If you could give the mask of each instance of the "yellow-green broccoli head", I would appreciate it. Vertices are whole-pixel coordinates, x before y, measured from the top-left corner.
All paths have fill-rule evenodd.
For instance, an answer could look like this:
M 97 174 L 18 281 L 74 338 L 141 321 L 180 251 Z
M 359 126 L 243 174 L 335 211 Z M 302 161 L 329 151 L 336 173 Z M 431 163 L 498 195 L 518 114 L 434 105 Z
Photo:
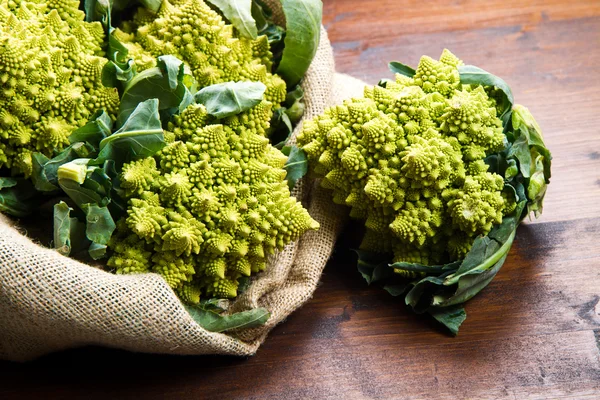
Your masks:
M 12 168 L 13 173 L 29 176 L 32 172 L 31 151 L 37 151 L 49 156 L 68 145 L 68 138 L 72 131 L 86 122 L 93 112 L 103 108 L 113 118 L 118 108 L 119 100 L 116 89 L 104 87 L 101 82 L 101 71 L 107 61 L 103 56 L 102 48 L 105 38 L 104 31 L 99 22 L 89 23 L 84 21 L 84 13 L 79 10 L 79 0 L 53 0 L 44 3 L 32 2 L 11 2 L 0 4 L 0 127 L 0 167 Z
M 129 201 L 127 215 L 119 225 L 117 236 L 137 239 L 135 250 L 114 239 L 109 246 L 116 251 L 108 264 L 120 271 L 130 270 L 135 272 L 145 270 L 159 273 L 186 301 L 196 301 L 201 296 L 232 298 L 237 295 L 238 279 L 263 270 L 266 265 L 266 257 L 298 238 L 308 230 L 317 229 L 319 225 L 290 193 L 283 168 L 286 158 L 280 151 L 271 146 L 260 130 L 268 126 L 270 117 L 264 112 L 265 104 L 261 103 L 234 119 L 226 119 L 223 124 L 211 124 L 208 120 L 203 106 L 191 105 L 170 122 L 169 129 L 174 134 L 174 140 L 153 157 L 125 164 L 119 179 Z M 125 251 L 140 253 L 138 248 L 150 253 L 147 264 L 122 267 Z
M 475 237 L 489 232 L 493 225 L 501 222 L 502 216 L 514 209 L 514 199 L 509 205 L 507 193 L 503 194 L 504 182 L 500 175 L 489 173 L 483 158 L 504 149 L 506 141 L 496 107 L 497 103 L 482 86 L 461 85 L 458 70 L 461 61 L 445 49 L 439 61 L 423 56 L 413 78 L 399 75 L 385 86 L 366 87 L 364 97 L 345 101 L 343 105 L 327 109 L 323 115 L 305 123 L 297 139 L 299 145 L 304 149 L 315 172 L 322 177 L 321 186 L 333 190 L 333 202 L 351 206 L 351 217 L 364 220 L 368 232 L 361 248 L 368 250 L 394 252 L 394 262 L 432 264 L 464 257 Z
M 203 0 L 182 0 L 170 2 L 165 0 L 157 14 L 151 14 L 145 8 L 140 8 L 132 21 L 115 30 L 115 36 L 129 49 L 129 54 L 133 59 L 138 70 L 144 70 L 155 65 L 157 56 L 170 54 L 185 62 L 190 68 L 200 87 L 231 81 L 260 81 L 266 85 L 265 100 L 278 107 L 286 98 L 286 85 L 282 78 L 271 73 L 272 61 L 273 56 L 266 36 L 260 36 L 254 40 L 238 36 L 232 25 L 228 24 L 219 13 L 214 10 Z M 270 106 L 265 112 L 271 115 Z

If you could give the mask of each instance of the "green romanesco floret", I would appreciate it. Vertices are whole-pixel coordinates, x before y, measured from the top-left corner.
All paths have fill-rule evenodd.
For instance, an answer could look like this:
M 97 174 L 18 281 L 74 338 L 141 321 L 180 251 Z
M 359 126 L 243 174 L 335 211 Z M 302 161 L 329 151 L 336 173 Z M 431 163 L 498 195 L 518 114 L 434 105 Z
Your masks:
M 79 10 L 79 1 L 72 0 L 26 1 L 4 1 L 0 2 L 0 167 L 12 168 L 13 173 L 28 176 L 32 173 L 32 152 L 40 152 L 47 156 L 51 156 L 69 144 L 68 137 L 74 129 L 84 124 L 95 110 L 103 109 L 113 117 L 118 109 L 119 99 L 116 89 L 104 87 L 101 81 L 102 69 L 106 62 L 102 48 L 105 38 L 104 30 L 99 22 L 84 22 L 84 13 Z
M 315 173 L 321 176 L 321 186 L 333 190 L 333 202 L 351 206 L 350 217 L 364 220 L 367 230 L 360 248 L 378 252 L 393 252 L 395 261 L 431 265 L 463 258 L 477 235 L 488 233 L 494 224 L 499 224 L 503 216 L 513 211 L 517 202 L 505 192 L 503 176 L 488 172 L 488 167 L 483 160 L 486 156 L 504 150 L 505 144 L 502 123 L 497 114 L 496 101 L 480 86 L 461 85 L 458 69 L 462 62 L 445 49 L 439 61 L 423 56 L 413 78 L 397 75 L 395 82 L 388 82 L 385 87 L 366 87 L 364 98 L 348 100 L 341 105 L 327 109 L 323 115 L 305 123 L 297 139 L 307 155 Z
M 126 216 L 118 223 L 116 240 L 111 241 L 110 246 L 115 252 L 108 264 L 120 272 L 134 272 L 151 271 L 161 274 L 185 301 L 197 302 L 201 296 L 232 298 L 237 295 L 238 279 L 265 270 L 267 257 L 296 239 L 308 230 L 317 229 L 319 225 L 290 193 L 283 168 L 287 158 L 262 135 L 261 129 L 268 126 L 270 117 L 263 110 L 271 104 L 260 103 L 233 121 L 231 117 L 218 124 L 209 122 L 203 105 L 191 105 L 169 123 L 168 129 L 174 140 L 152 157 L 124 164 L 120 180 L 129 202 Z M 133 257 L 130 263 L 126 260 L 129 254 Z
M 218 83 L 234 81 L 259 81 L 266 84 L 265 101 L 278 107 L 286 99 L 286 85 L 282 78 L 271 73 L 272 63 L 272 55 L 267 37 L 263 35 L 254 40 L 239 35 L 232 25 L 227 23 L 219 13 L 214 10 L 203 0 L 164 0 L 159 11 L 155 15 L 143 8 L 139 9 L 133 19 L 114 31 L 114 35 L 128 48 L 130 57 L 132 57 L 138 70 L 143 70 L 154 66 L 158 55 L 172 55 L 185 62 L 190 68 L 200 88 Z M 268 114 L 269 118 L 263 120 L 268 122 L 272 114 L 271 107 L 254 108 L 253 113 Z

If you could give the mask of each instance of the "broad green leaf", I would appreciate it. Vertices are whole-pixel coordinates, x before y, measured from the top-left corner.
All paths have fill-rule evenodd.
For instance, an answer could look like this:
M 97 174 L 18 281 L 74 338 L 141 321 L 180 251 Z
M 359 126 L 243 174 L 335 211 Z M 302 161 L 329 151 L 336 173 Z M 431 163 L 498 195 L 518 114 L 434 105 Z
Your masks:
M 82 142 L 78 142 L 67 147 L 51 160 L 40 153 L 34 153 L 32 157 L 33 165 L 33 172 L 31 178 L 34 183 L 36 190 L 44 192 L 53 192 L 58 190 L 58 170 L 61 166 L 74 160 L 86 156 L 93 150 L 90 145 Z
M 405 298 L 405 303 L 411 306 L 415 312 L 420 313 L 424 312 L 429 306 L 429 303 L 422 302 L 424 294 L 429 294 L 433 287 L 442 287 L 444 281 L 440 277 L 429 276 L 422 279 L 415 283 L 413 287 L 407 294 Z M 421 309 L 423 307 L 417 307 L 421 304 L 425 308 Z
M 458 287 L 452 296 L 445 298 L 441 298 L 433 302 L 433 306 L 445 307 L 455 305 L 461 304 L 469 300 L 473 297 L 489 284 L 496 275 L 504 263 L 509 252 L 506 252 L 493 264 L 491 268 L 475 273 L 468 275 L 464 275 L 458 279 Z
M 534 165 L 534 171 L 530 178 L 530 181 L 527 190 L 527 196 L 530 200 L 528 204 L 528 212 L 534 212 L 536 217 L 540 215 L 543 209 L 543 201 L 548 185 L 544 173 L 543 156 L 539 155 L 536 158 Z
M 67 256 L 71 253 L 71 249 L 70 237 L 71 223 L 70 211 L 72 210 L 65 202 L 61 201 L 60 203 L 54 205 L 54 248 L 61 254 Z
M 16 178 L 2 177 L 0 177 L 0 190 L 6 188 L 11 188 L 17 186 L 18 181 L 17 180 Z
M 513 159 L 509 159 L 511 160 L 507 160 L 507 167 L 504 174 L 506 180 L 510 180 L 517 176 L 518 172 L 519 172 L 517 164 L 515 160 Z
M 158 57 L 158 62 L 157 64 L 161 70 L 165 73 L 168 79 L 169 88 L 174 91 L 180 83 L 181 79 L 183 79 L 184 71 L 184 63 L 177 58 L 171 55 L 164 55 Z
M 35 189 L 33 185 L 29 180 L 22 178 L 16 178 L 0 177 L 0 211 L 17 217 L 23 217 L 28 215 L 35 210 L 40 202 L 39 194 Z
M 438 308 L 433 308 L 427 312 L 434 317 L 437 321 L 441 323 L 445 326 L 455 335 L 458 333 L 459 328 L 466 318 L 467 316 L 465 311 L 462 306 L 454 306 L 456 307 Z
M 271 10 L 266 7 L 264 3 L 259 1 L 253 0 L 251 2 L 251 14 L 256 26 L 257 31 L 259 32 L 268 28 L 270 18 L 271 18 L 272 14 Z
M 107 250 L 107 246 L 105 245 L 100 244 L 96 243 L 92 243 L 88 249 L 88 253 L 92 259 L 97 260 L 104 258 L 106 255 Z
M 84 9 L 86 16 L 85 18 L 86 22 L 103 21 L 107 16 L 110 16 L 110 11 L 113 4 L 113 0 L 84 0 Z
M 289 118 L 290 124 L 295 124 L 299 122 L 304 114 L 305 106 L 303 100 L 304 96 L 304 92 L 300 85 L 299 85 L 291 91 L 287 93 L 285 103 L 286 109 L 285 113 Z
M 86 215 L 86 235 L 88 239 L 94 243 L 101 245 L 107 245 L 116 227 L 115 223 L 107 207 L 100 207 L 96 204 L 84 204 L 82 208 Z
M 73 253 L 76 253 L 87 246 L 88 243 L 85 237 L 85 225 L 76 218 L 70 216 L 70 212 L 73 211 L 65 202 L 62 201 L 54 205 L 54 213 L 53 244 L 55 249 L 61 254 L 67 256 Z
M 172 56 L 167 55 L 165 56 L 159 56 L 157 60 L 157 66 L 143 71 L 135 75 L 132 79 L 128 81 L 124 89 L 120 104 L 119 115 L 117 119 L 117 126 L 122 127 L 136 108 L 141 104 L 150 99 L 158 99 L 158 110 L 164 110 L 172 108 L 178 108 L 181 103 L 188 97 L 189 90 L 184 83 L 185 68 L 183 62 Z
M 543 140 L 541 129 L 527 108 L 517 104 L 514 107 L 511 123 L 514 130 L 514 135 L 518 135 L 513 148 L 518 142 L 519 146 L 518 151 L 514 151 L 514 157 L 516 157 L 520 164 L 526 163 L 521 159 L 525 159 L 529 164 L 525 168 L 521 165 L 521 171 L 524 177 L 529 179 L 525 183 L 528 200 L 527 209 L 527 213 L 534 212 L 537 218 L 542 211 L 544 198 L 551 175 L 551 163 L 552 157 Z
M 277 70 L 277 73 L 284 78 L 289 87 L 293 87 L 303 78 L 311 63 L 316 53 L 320 39 L 320 33 L 322 14 L 322 0 L 281 0 L 281 2 L 286 19 L 286 33 L 284 41 L 285 45 L 281 61 Z
M 112 121 L 109 115 L 104 110 L 100 110 L 95 113 L 85 125 L 73 131 L 69 137 L 69 141 L 71 144 L 79 142 L 88 142 L 93 148 L 98 148 L 100 141 L 102 140 L 111 134 L 112 125 Z
M 516 232 L 516 226 L 504 243 L 500 246 L 498 242 L 487 237 L 476 239 L 472 249 L 467 255 L 458 271 L 446 278 L 444 285 L 452 285 L 458 282 L 460 278 L 467 275 L 478 274 L 483 272 L 491 268 L 501 259 L 506 256 L 513 242 Z
M 225 118 L 229 116 L 236 115 L 253 107 L 262 101 L 266 86 L 260 82 L 226 82 L 206 87 L 197 92 L 195 96 L 196 102 L 202 104 L 206 107 L 208 113 L 219 119 Z
M 500 244 L 496 241 L 491 239 L 487 236 L 479 236 L 474 241 L 471 249 L 468 253 L 455 274 L 461 275 L 477 267 L 483 262 L 496 252 L 500 248 Z
M 270 317 L 270 313 L 264 308 L 258 308 L 229 315 L 221 315 L 215 312 L 204 309 L 198 306 L 183 305 L 196 323 L 208 331 L 213 332 L 222 332 L 237 329 L 246 329 L 264 325 Z
M 257 27 L 251 11 L 252 5 L 252 0 L 237 0 L 233 1 L 229 0 L 208 0 L 208 2 L 214 5 L 222 12 L 225 17 L 239 32 L 241 36 L 252 39 L 257 39 Z
M 150 99 L 138 104 L 138 105 L 120 129 L 112 135 L 106 138 L 100 142 L 100 153 L 93 163 L 99 165 L 108 160 L 113 160 L 118 168 L 124 163 L 141 158 L 153 155 L 165 146 L 164 136 L 158 110 L 158 99 Z
M 395 297 L 399 296 L 405 293 L 408 288 L 409 288 L 411 283 L 407 282 L 403 284 L 384 285 L 383 289 L 385 290 L 391 295 Z
M 100 195 L 93 191 L 89 189 L 83 187 L 75 181 L 68 179 L 59 179 L 58 181 L 59 185 L 66 195 L 70 197 L 80 209 L 85 204 L 102 204 L 103 199 Z
M 388 64 L 390 71 L 396 74 L 400 74 L 411 78 L 415 76 L 416 70 L 411 67 L 401 63 L 399 62 L 393 61 Z
M 369 285 L 372 283 L 385 279 L 394 275 L 392 270 L 388 267 L 389 263 L 392 258 L 392 254 L 386 254 L 362 250 L 352 249 L 358 255 L 357 266 L 358 270 Z
M 288 158 L 284 167 L 287 173 L 286 178 L 290 190 L 292 190 L 296 184 L 298 180 L 302 178 L 308 172 L 308 160 L 304 151 L 296 146 L 285 146 L 282 151 Z
M 514 102 L 514 98 L 511 89 L 505 81 L 498 77 L 478 67 L 470 65 L 463 65 L 458 67 L 461 83 L 466 84 L 489 86 L 495 86 L 503 92 L 511 107 Z
M 280 150 L 285 146 L 291 135 L 293 131 L 293 127 L 288 115 L 286 113 L 286 107 L 280 107 L 274 111 L 270 124 L 269 132 L 268 136 L 273 146 Z
M 507 157 L 516 159 L 519 163 L 519 170 L 525 178 L 529 178 L 531 174 L 531 170 L 532 160 L 526 132 L 521 132 L 512 145 L 509 150 Z
M 120 89 L 118 93 L 122 92 L 121 86 L 132 78 L 134 74 L 134 62 L 131 58 L 126 60 L 118 64 L 112 61 L 106 63 L 103 68 L 101 78 L 102 84 L 107 87 L 115 87 Z M 126 55 L 121 54 L 117 50 L 113 50 L 113 58 L 126 58 Z M 109 42 L 118 41 L 111 34 Z

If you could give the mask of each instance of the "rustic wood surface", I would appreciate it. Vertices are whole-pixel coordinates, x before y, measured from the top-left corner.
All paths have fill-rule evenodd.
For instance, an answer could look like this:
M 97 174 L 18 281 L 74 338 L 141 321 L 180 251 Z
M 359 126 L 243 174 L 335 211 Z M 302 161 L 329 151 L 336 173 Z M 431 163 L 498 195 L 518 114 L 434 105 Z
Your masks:
M 393 58 L 415 66 L 421 54 L 437 56 L 445 46 L 467 61 L 502 77 L 511 85 L 517 102 L 528 106 L 544 130 L 546 141 L 554 156 L 553 175 L 542 218 L 520 226 L 516 242 L 496 279 L 466 306 L 468 317 L 457 338 L 450 337 L 429 319 L 411 314 L 401 303 L 376 287 L 366 287 L 353 265 L 353 257 L 346 251 L 339 250 L 326 268 L 322 283 L 312 300 L 274 330 L 256 356 L 246 359 L 219 357 L 175 357 L 132 354 L 115 350 L 95 348 L 74 350 L 52 355 L 24 365 L 0 362 L 0 398 L 81 398 L 92 399 L 143 398 L 263 398 L 534 399 L 560 398 L 600 399 L 600 246 L 596 238 L 600 233 L 600 33 L 600 4 L 597 0 L 473 1 L 324 0 L 324 22 L 334 46 L 338 70 L 375 84 L 380 78 L 390 76 L 385 63 Z

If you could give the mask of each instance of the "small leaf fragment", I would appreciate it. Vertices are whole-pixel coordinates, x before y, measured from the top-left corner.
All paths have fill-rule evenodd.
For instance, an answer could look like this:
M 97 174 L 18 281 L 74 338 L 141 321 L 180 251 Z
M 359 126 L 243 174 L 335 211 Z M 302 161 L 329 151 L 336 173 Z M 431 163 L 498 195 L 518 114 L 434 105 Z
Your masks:
M 237 0 L 233 1 L 229 0 L 207 0 L 212 4 L 218 8 L 229 22 L 239 31 L 240 35 L 253 40 L 257 38 L 257 26 L 252 14 L 252 0 Z
M 262 101 L 266 86 L 260 82 L 226 82 L 209 86 L 202 89 L 195 95 L 196 102 L 202 104 L 206 107 L 208 114 L 212 115 L 219 119 L 238 114 L 251 108 L 258 104 Z
M 399 62 L 393 61 L 388 64 L 388 66 L 391 72 L 402 75 L 412 78 L 416 73 L 415 69 L 411 67 L 401 63 Z
M 208 308 L 203 308 L 201 303 L 198 305 L 183 305 L 196 323 L 208 331 L 213 332 L 222 332 L 237 329 L 247 329 L 264 325 L 270 317 L 269 311 L 264 308 L 257 308 L 229 315 L 222 315 Z
M 308 171 L 308 161 L 305 151 L 295 146 L 285 146 L 282 150 L 283 154 L 287 155 L 288 159 L 285 164 L 284 167 L 287 173 L 286 178 L 290 191 L 294 188 L 298 180 L 302 178 Z

